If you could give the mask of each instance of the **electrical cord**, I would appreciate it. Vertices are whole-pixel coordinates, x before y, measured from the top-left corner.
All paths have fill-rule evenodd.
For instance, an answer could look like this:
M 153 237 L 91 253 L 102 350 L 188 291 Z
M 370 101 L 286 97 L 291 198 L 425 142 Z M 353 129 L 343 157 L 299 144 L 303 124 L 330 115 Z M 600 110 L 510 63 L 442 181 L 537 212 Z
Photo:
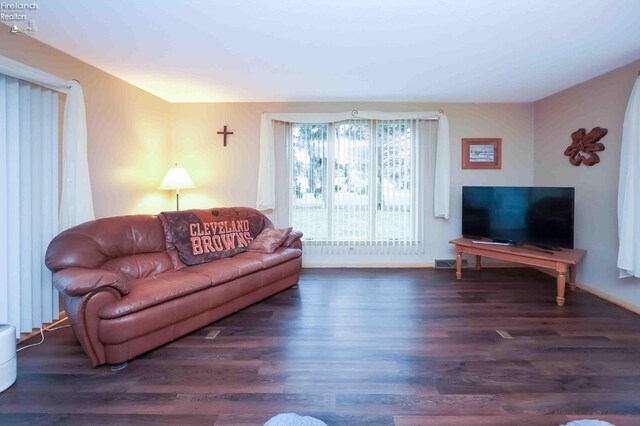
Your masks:
M 40 342 L 33 344 L 28 345 L 17 349 L 16 352 L 16 353 L 21 351 L 22 350 L 27 349 L 31 347 L 37 346 L 43 343 L 44 343 L 45 339 L 43 331 L 43 328 L 40 328 L 41 340 Z
M 49 332 L 58 330 L 63 328 L 67 328 L 71 326 L 72 325 L 62 325 L 64 326 L 60 326 L 51 328 L 40 328 L 41 341 L 37 343 L 31 344 L 17 349 L 16 352 L 36 346 L 41 345 L 45 340 L 44 330 L 48 331 Z M 56 324 L 58 324 L 62 322 L 67 320 L 69 318 L 65 318 L 55 323 Z
M 49 332 L 58 330 L 59 329 L 68 328 L 72 326 L 70 325 L 62 325 L 64 326 L 60 326 L 52 328 L 45 328 L 45 330 Z

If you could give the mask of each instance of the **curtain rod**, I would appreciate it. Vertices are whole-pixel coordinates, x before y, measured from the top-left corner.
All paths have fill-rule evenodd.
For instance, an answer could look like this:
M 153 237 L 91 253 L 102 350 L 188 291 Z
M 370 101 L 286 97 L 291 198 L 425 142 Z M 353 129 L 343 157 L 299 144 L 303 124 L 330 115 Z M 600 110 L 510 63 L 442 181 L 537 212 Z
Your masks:
M 14 60 L 4 56 L 0 55 L 0 73 L 17 79 L 26 81 L 30 83 L 45 87 L 58 92 L 65 93 L 72 87 L 68 80 L 63 79 L 57 76 Z
M 357 114 L 360 112 L 357 110 L 353 110 L 351 111 L 352 115 Z M 444 114 L 444 110 L 440 109 L 438 109 L 437 112 L 441 114 Z M 262 114 L 267 114 L 270 112 L 266 111 L 263 111 Z M 79 83 L 80 83 L 80 81 L 76 79 L 72 79 Z M 640 73 L 639 71 L 639 75 L 640 77 Z

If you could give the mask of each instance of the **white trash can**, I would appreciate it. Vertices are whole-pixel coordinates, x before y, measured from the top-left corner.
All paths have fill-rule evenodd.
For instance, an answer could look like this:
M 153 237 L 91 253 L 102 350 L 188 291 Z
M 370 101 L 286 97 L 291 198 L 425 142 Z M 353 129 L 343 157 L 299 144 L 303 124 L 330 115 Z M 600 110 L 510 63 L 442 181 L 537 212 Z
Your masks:
M 16 339 L 15 328 L 13 325 L 5 324 L 0 324 L 0 392 L 2 392 L 11 386 L 16 380 L 17 371 L 16 352 Z

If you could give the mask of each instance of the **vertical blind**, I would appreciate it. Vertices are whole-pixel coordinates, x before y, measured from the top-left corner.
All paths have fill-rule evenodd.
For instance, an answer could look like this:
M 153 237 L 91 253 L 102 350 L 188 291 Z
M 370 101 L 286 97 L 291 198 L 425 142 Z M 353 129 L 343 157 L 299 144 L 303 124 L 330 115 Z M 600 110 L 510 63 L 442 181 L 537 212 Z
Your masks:
M 288 146 L 288 198 L 289 224 L 304 232 L 305 251 L 310 256 L 326 254 L 347 255 L 386 255 L 419 254 L 424 252 L 423 230 L 419 218 L 423 213 L 424 186 L 421 170 L 419 133 L 428 134 L 419 128 L 430 125 L 419 120 L 350 120 L 333 123 L 306 124 L 294 123 L 289 126 L 290 135 L 286 139 Z
M 433 136 L 433 146 L 435 162 L 433 166 L 433 215 L 437 218 L 448 219 L 450 211 L 450 139 L 448 119 L 443 110 L 435 111 L 391 112 L 353 110 L 334 113 L 274 113 L 264 112 L 261 117 L 260 132 L 260 143 L 256 208 L 260 210 L 275 210 L 275 217 L 282 216 L 278 211 L 284 194 L 278 194 L 278 189 L 282 182 L 278 178 L 280 167 L 276 167 L 277 158 L 282 159 L 278 152 L 280 150 L 276 141 L 277 123 L 302 123 L 306 124 L 323 123 L 334 123 L 346 120 L 356 119 L 379 120 L 418 120 L 418 127 L 422 121 L 438 121 Z
M 0 275 L 0 323 L 10 323 L 16 325 L 17 332 L 29 332 L 45 323 L 58 318 L 58 295 L 51 283 L 51 274 L 44 264 L 44 255 L 48 244 L 58 231 L 58 94 L 46 88 L 0 74 L 0 186 L 3 201 L 0 206 Z

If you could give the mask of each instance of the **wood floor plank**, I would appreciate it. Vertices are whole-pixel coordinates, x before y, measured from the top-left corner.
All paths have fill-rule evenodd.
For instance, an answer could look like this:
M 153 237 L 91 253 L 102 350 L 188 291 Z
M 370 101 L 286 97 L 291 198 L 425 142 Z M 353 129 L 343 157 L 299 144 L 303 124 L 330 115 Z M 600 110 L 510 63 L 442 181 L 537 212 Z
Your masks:
M 640 425 L 640 416 L 620 415 L 603 415 L 601 414 L 597 416 L 598 420 L 606 421 L 617 426 L 636 426 Z M 570 421 L 588 419 L 596 419 L 596 417 L 594 416 L 572 415 L 567 416 Z
M 516 393 L 498 396 L 498 402 L 508 413 L 522 415 L 555 414 L 582 416 L 593 418 L 597 418 L 601 415 L 631 415 L 636 416 L 640 415 L 640 397 L 637 391 L 622 391 L 602 393 L 598 393 L 574 391 L 575 392 L 547 393 L 532 394 L 528 393 Z
M 323 421 L 330 426 L 394 426 L 394 420 L 392 416 L 386 415 L 342 415 L 333 413 L 311 412 L 300 412 L 296 414 L 303 416 L 310 416 Z M 216 421 L 215 426 L 261 426 L 270 418 L 279 413 L 266 413 L 264 414 L 250 414 L 222 415 L 218 416 Z
M 6 414 L 1 417 L 2 425 L 21 426 L 49 426 L 53 425 L 80 426 L 146 426 L 150 425 L 159 426 L 173 426 L 177 425 L 184 426 L 211 425 L 217 424 L 218 416 L 206 415 L 151 415 L 129 414 L 103 414 L 99 415 L 91 414 L 46 414 L 19 413 L 15 414 Z
M 640 425 L 640 317 L 582 291 L 568 293 L 565 307 L 555 306 L 554 279 L 536 270 L 514 268 L 478 270 L 466 270 L 461 281 L 456 280 L 453 271 L 426 269 L 304 269 L 299 287 L 287 290 L 131 361 L 125 370 L 113 373 L 107 366 L 92 369 L 69 328 L 46 333 L 46 343 L 18 353 L 18 382 L 0 395 L 0 424 L 15 425 L 128 425 L 167 424 L 235 426 L 261 425 L 276 413 L 291 412 L 317 417 L 330 425 L 458 426 L 557 425 L 580 418 L 599 418 L 620 426 Z M 505 330 L 513 339 L 503 339 L 495 330 Z
M 548 416 L 540 415 L 512 416 L 507 415 L 503 416 L 394 416 L 395 426 L 499 426 L 557 426 L 566 423 L 570 419 L 566 416 Z
M 410 415 L 411 414 L 437 416 L 458 414 L 468 416 L 505 415 L 509 413 L 500 405 L 500 399 L 495 395 L 409 395 L 399 395 L 383 394 L 375 395 L 353 394 L 339 394 L 336 401 L 336 408 L 338 412 L 352 414 L 384 414 L 389 413 Z

